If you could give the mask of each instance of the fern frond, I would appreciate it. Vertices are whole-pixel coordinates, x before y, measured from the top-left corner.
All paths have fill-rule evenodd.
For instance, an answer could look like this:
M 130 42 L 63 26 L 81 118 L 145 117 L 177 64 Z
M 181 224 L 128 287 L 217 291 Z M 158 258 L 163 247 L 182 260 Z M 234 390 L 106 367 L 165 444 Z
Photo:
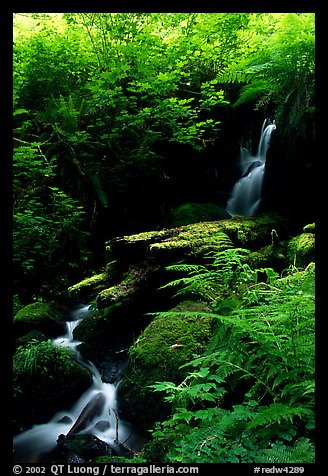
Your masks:
M 241 94 L 239 98 L 234 105 L 239 106 L 246 103 L 257 100 L 258 98 L 266 93 L 270 92 L 272 88 L 272 84 L 264 79 L 257 79 L 259 80 L 254 80 L 249 84 L 243 87 Z
M 279 463 L 284 464 L 288 463 L 292 464 L 301 463 L 315 463 L 315 449 L 313 443 L 307 438 L 299 438 L 295 443 L 293 447 L 288 446 L 284 445 L 275 445 L 270 449 L 263 450 L 263 452 L 257 462 L 262 463 Z
M 207 270 L 206 266 L 191 264 L 187 264 L 183 263 L 185 264 L 176 264 L 165 267 L 166 272 L 167 271 L 177 271 L 183 273 L 188 273 L 193 274 L 201 272 L 206 272 Z
M 274 424 L 280 424 L 284 421 L 288 421 L 292 422 L 295 417 L 299 417 L 301 418 L 312 413 L 309 409 L 303 407 L 302 405 L 292 406 L 288 404 L 278 403 L 273 403 L 267 407 L 259 407 L 258 412 L 254 417 L 252 421 L 248 425 L 248 429 L 258 429 L 262 427 L 267 427 Z

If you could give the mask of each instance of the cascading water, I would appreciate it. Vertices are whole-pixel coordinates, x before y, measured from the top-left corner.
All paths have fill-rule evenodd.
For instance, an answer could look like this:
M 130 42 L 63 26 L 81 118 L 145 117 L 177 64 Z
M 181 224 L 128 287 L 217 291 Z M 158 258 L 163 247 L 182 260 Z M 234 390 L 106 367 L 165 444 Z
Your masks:
M 66 334 L 53 340 L 53 345 L 70 346 L 80 364 L 89 369 L 93 377 L 93 384 L 80 398 L 70 410 L 56 413 L 49 422 L 36 425 L 14 437 L 14 463 L 36 463 L 45 455 L 55 449 L 59 435 L 65 435 L 85 433 L 93 434 L 113 447 L 117 446 L 118 441 L 123 442 L 129 438 L 133 432 L 130 424 L 118 418 L 116 410 L 116 390 L 119 382 L 115 383 L 104 383 L 99 372 L 92 362 L 83 359 L 77 349 L 80 342 L 73 340 L 73 330 L 91 311 L 90 306 L 84 306 L 73 313 L 72 320 L 66 322 Z M 135 437 L 128 441 L 136 442 Z
M 271 121 L 266 118 L 262 126 L 261 134 L 256 155 L 252 155 L 250 148 L 246 147 L 241 147 L 240 154 L 240 161 L 242 176 L 233 187 L 230 199 L 227 204 L 226 211 L 232 216 L 240 215 L 247 216 L 252 216 L 256 214 L 261 200 L 262 187 L 265 169 L 266 154 L 268 149 L 272 132 L 276 129 L 275 121 Z

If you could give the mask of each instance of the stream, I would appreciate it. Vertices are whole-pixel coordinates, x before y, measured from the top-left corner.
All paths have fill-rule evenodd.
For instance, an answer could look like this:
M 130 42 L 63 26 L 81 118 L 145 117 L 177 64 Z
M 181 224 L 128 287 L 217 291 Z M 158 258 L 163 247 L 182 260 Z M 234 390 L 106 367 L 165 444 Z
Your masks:
M 126 442 L 126 446 L 134 451 L 140 451 L 144 440 L 133 425 L 119 418 L 117 411 L 117 401 L 116 390 L 121 380 L 110 383 L 103 382 L 100 372 L 92 362 L 83 358 L 76 347 L 82 343 L 73 339 L 73 332 L 76 326 L 88 315 L 92 312 L 91 305 L 82 305 L 70 311 L 70 320 L 66 321 L 66 333 L 52 340 L 53 345 L 70 347 L 77 361 L 91 372 L 93 379 L 92 385 L 78 400 L 70 409 L 57 412 L 47 423 L 35 425 L 15 436 L 13 442 L 15 463 L 36 463 L 47 456 L 56 448 L 59 435 L 92 434 L 109 445 L 113 449 L 115 454 L 125 454 L 119 443 Z M 125 348 L 116 352 L 118 353 L 125 352 Z

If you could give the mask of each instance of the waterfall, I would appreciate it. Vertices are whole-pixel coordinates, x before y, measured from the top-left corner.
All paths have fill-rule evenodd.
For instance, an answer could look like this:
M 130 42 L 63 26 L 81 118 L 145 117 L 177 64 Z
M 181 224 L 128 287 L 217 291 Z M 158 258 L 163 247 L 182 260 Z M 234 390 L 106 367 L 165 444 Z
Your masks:
M 15 436 L 13 441 L 14 451 L 14 463 L 36 463 L 45 455 L 56 449 L 57 439 L 60 434 L 68 435 L 80 433 L 91 433 L 117 450 L 116 436 L 120 442 L 126 441 L 133 432 L 130 423 L 118 419 L 116 408 L 116 390 L 119 382 L 115 384 L 103 382 L 100 373 L 93 363 L 82 358 L 76 347 L 80 342 L 73 340 L 73 330 L 91 311 L 89 306 L 84 306 L 71 314 L 72 320 L 66 322 L 66 334 L 57 338 L 52 341 L 54 345 L 67 346 L 71 348 L 80 364 L 89 369 L 93 377 L 93 383 L 90 387 L 69 410 L 56 413 L 49 422 L 35 425 L 31 428 Z
M 265 119 L 262 126 L 261 133 L 256 155 L 254 156 L 251 151 L 251 147 L 241 147 L 240 152 L 241 177 L 233 187 L 230 198 L 227 204 L 226 211 L 232 216 L 238 215 L 249 216 L 255 215 L 258 209 L 261 199 L 263 179 L 264 177 L 266 156 L 272 132 L 276 129 L 275 121 L 271 122 L 269 119 Z

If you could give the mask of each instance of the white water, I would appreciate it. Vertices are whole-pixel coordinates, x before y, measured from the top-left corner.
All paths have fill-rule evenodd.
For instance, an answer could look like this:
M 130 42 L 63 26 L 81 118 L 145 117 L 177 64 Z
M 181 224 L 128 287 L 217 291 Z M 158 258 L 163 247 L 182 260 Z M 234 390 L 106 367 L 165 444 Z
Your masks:
M 62 411 L 55 414 L 48 423 L 35 425 L 31 428 L 19 434 L 14 437 L 14 462 L 25 463 L 38 462 L 42 455 L 47 454 L 55 448 L 57 439 L 60 434 L 66 435 L 74 424 L 87 404 L 94 398 L 101 393 L 104 398 L 97 412 L 91 419 L 87 419 L 84 426 L 78 433 L 90 433 L 96 436 L 113 447 L 116 439 L 116 431 L 118 431 L 118 440 L 123 443 L 129 436 L 131 432 L 129 424 L 120 420 L 118 425 L 116 419 L 116 391 L 117 385 L 103 382 L 100 374 L 94 364 L 89 361 L 83 361 L 76 348 L 79 342 L 73 340 L 73 330 L 81 321 L 86 316 L 91 312 L 89 306 L 85 306 L 75 311 L 72 316 L 74 320 L 67 322 L 66 330 L 66 334 L 53 340 L 53 345 L 67 346 L 71 347 L 77 358 L 83 366 L 89 369 L 93 376 L 93 384 L 68 411 Z
M 240 154 L 240 163 L 242 176 L 233 187 L 230 198 L 227 204 L 226 211 L 232 216 L 240 215 L 247 216 L 255 215 L 261 201 L 262 188 L 265 169 L 266 154 L 268 149 L 272 132 L 276 129 L 275 121 L 271 123 L 267 118 L 263 123 L 259 142 L 256 155 L 252 155 L 249 147 L 241 147 Z

